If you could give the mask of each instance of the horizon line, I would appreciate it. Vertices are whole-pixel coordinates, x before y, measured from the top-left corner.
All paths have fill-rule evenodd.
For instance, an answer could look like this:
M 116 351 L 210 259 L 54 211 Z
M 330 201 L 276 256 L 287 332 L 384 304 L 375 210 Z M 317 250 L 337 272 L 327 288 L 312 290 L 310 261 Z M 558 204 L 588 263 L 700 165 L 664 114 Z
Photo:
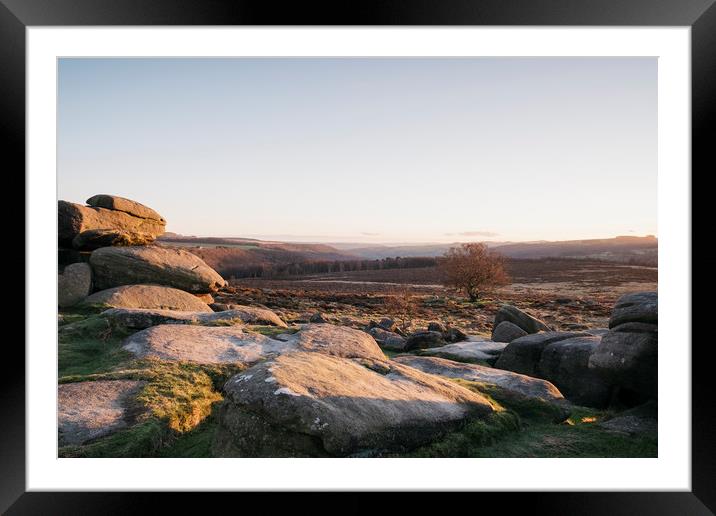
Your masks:
M 621 234 L 605 237 L 571 238 L 561 240 L 547 239 L 512 240 L 480 239 L 444 241 L 426 240 L 410 240 L 400 241 L 387 239 L 364 241 L 359 239 L 353 240 L 336 237 L 312 235 L 263 235 L 229 236 L 189 235 L 168 231 L 180 238 L 188 238 L 199 239 L 204 238 L 221 239 L 254 240 L 264 242 L 275 242 L 301 244 L 340 244 L 344 245 L 357 244 L 368 246 L 379 245 L 403 245 L 444 245 L 468 243 L 517 244 L 560 242 L 572 242 L 596 240 L 605 240 L 621 238 L 653 238 L 658 240 L 658 236 L 655 232 L 642 235 L 630 234 Z M 296 238 L 312 239 L 314 240 L 291 240 Z

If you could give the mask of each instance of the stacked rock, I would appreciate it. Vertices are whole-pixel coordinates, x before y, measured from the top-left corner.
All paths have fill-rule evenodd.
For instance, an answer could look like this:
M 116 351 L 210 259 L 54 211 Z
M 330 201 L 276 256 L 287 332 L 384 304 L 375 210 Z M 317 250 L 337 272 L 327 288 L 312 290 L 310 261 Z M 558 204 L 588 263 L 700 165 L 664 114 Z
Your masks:
M 131 290 L 133 285 L 153 285 L 151 299 L 163 296 L 156 293 L 155 289 L 179 290 L 203 297 L 202 306 L 211 298 L 209 294 L 226 285 L 225 280 L 213 269 L 197 256 L 181 249 L 168 248 L 151 245 L 165 230 L 166 220 L 154 210 L 135 201 L 117 196 L 101 194 L 89 198 L 86 206 L 64 201 L 58 202 L 58 242 L 60 247 L 59 264 L 61 269 L 58 282 L 58 306 L 67 307 L 85 301 L 92 292 L 112 289 L 112 298 L 121 298 L 122 290 Z M 90 298 L 106 298 L 100 292 Z M 161 302 L 159 306 L 147 306 L 143 308 L 165 308 Z
M 620 401 L 626 404 L 635 404 L 657 398 L 658 318 L 658 294 L 654 292 L 638 292 L 622 296 L 615 305 L 609 323 L 609 332 L 604 335 L 589 360 L 589 368 L 595 371 L 619 389 Z
M 125 246 L 150 244 L 165 231 L 166 221 L 154 210 L 132 200 L 110 195 L 95 195 L 87 200 L 87 207 L 62 200 L 58 202 L 58 236 L 60 247 L 76 249 L 82 251 L 90 251 L 101 247 L 121 245 Z

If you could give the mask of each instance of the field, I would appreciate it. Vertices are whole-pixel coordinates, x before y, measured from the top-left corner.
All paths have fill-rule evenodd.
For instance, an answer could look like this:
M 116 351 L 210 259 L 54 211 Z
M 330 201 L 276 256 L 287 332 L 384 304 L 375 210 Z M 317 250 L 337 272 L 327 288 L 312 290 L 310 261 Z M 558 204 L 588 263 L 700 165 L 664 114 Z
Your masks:
M 433 320 L 460 328 L 467 332 L 490 333 L 495 312 L 504 301 L 534 313 L 556 328 L 564 330 L 605 327 L 612 307 L 617 298 L 625 292 L 657 289 L 658 268 L 573 259 L 544 259 L 540 260 L 512 260 L 507 264 L 513 283 L 472 304 L 461 294 L 440 285 L 440 274 L 436 268 L 390 269 L 299 276 L 283 279 L 244 278 L 232 281 L 231 287 L 218 300 L 224 302 L 259 303 L 277 311 L 288 320 L 300 321 L 319 311 L 329 321 L 360 328 L 372 320 L 388 317 L 403 321 L 408 329 L 421 329 Z
M 364 330 L 370 322 L 391 317 L 404 332 L 425 329 L 431 321 L 462 330 L 467 334 L 489 336 L 496 310 L 506 301 L 541 318 L 556 330 L 573 330 L 606 327 L 614 302 L 624 291 L 657 290 L 657 269 L 581 260 L 545 259 L 541 260 L 514 260 L 508 263 L 513 283 L 473 303 L 459 293 L 441 286 L 439 272 L 434 268 L 390 269 L 301 276 L 285 279 L 238 279 L 215 295 L 216 302 L 262 305 L 273 310 L 288 323 L 289 329 L 267 326 L 246 326 L 250 330 L 269 336 L 295 330 L 319 312 L 325 321 Z M 64 446 L 59 451 L 61 457 L 213 457 L 212 444 L 218 428 L 217 410 L 221 403 L 225 381 L 243 368 L 137 360 L 119 346 L 131 331 L 113 327 L 91 310 L 64 310 L 63 325 L 59 338 L 59 380 L 61 384 L 97 380 L 130 380 L 146 382 L 140 399 L 146 408 L 140 421 L 126 429 L 83 446 Z M 648 457 L 657 455 L 656 436 L 630 436 L 605 430 L 597 424 L 615 412 L 574 406 L 571 417 L 561 425 L 545 420 L 541 411 L 505 398 L 504 411 L 483 421 L 476 420 L 430 444 L 398 456 L 437 457 Z M 487 392 L 483 384 L 453 379 L 480 394 Z M 398 352 L 383 349 L 388 359 Z

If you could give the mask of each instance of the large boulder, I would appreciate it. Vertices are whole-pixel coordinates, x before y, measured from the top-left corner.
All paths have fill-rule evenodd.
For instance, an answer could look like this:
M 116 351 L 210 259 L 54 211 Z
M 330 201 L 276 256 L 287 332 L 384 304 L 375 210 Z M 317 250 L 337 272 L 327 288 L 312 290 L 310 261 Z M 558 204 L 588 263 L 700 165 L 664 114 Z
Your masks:
M 406 339 L 398 334 L 384 329 L 378 326 L 369 329 L 367 333 L 371 335 L 381 347 L 394 351 L 402 351 L 405 349 Z
M 296 344 L 297 349 L 304 351 L 311 351 L 348 358 L 367 358 L 383 360 L 385 356 L 373 337 L 362 331 L 347 327 L 328 324 L 308 324 L 303 326 L 301 330 L 290 337 L 290 341 Z
M 251 364 L 295 347 L 294 343 L 275 340 L 257 333 L 244 331 L 242 328 L 233 326 L 203 326 L 172 324 L 163 324 L 140 331 L 125 339 L 123 348 L 141 358 L 146 358 L 174 362 L 188 362 L 202 364 Z
M 384 355 L 373 338 L 361 331 L 346 327 L 323 324 L 307 324 L 299 332 L 292 334 L 284 334 L 274 339 L 234 326 L 204 326 L 173 324 L 163 324 L 145 329 L 130 336 L 124 342 L 124 349 L 142 358 L 146 357 L 169 361 L 185 361 L 205 364 L 234 363 L 250 364 L 281 353 L 294 350 L 305 351 L 348 358 L 385 359 Z
M 615 305 L 609 323 L 610 331 L 602 337 L 602 341 L 590 358 L 589 368 L 617 387 L 620 403 L 634 405 L 657 397 L 658 383 L 658 297 L 656 292 L 638 292 L 622 296 Z
M 527 400 L 534 402 L 529 408 L 530 411 L 543 409 L 557 422 L 563 421 L 570 415 L 569 404 L 560 391 L 551 383 L 545 380 L 475 364 L 462 363 L 439 358 L 402 355 L 393 359 L 398 362 L 431 374 L 486 384 L 489 390 L 506 402 L 512 402 L 516 410 Z
M 209 306 L 193 295 L 178 289 L 157 285 L 126 285 L 97 292 L 85 298 L 82 304 L 87 305 L 100 305 L 119 308 L 137 308 L 171 310 L 198 312 L 213 312 Z
M 63 308 L 75 305 L 87 297 L 91 291 L 92 285 L 92 272 L 90 266 L 85 263 L 74 263 L 65 267 L 62 273 L 58 275 L 58 306 Z
M 588 367 L 590 357 L 602 338 L 595 336 L 586 337 L 575 337 L 554 342 L 547 345 L 542 352 L 540 360 L 536 368 L 536 376 L 552 382 L 563 394 L 566 398 L 575 404 L 599 408 L 604 408 L 610 403 L 612 390 L 611 385 L 593 370 Z
M 213 269 L 197 256 L 184 250 L 154 246 L 132 246 L 128 247 L 106 247 L 95 250 L 89 259 L 94 273 L 96 288 L 105 289 L 123 285 L 147 283 L 171 286 L 190 292 L 202 293 L 215 291 L 226 285 L 226 281 Z
M 144 205 L 132 200 L 117 196 L 104 194 L 99 194 L 87 199 L 86 203 L 90 206 L 125 212 L 136 217 L 153 220 L 166 223 L 166 220 L 158 213 L 154 210 Z
M 658 354 L 659 346 L 658 327 L 654 324 L 633 322 L 621 324 L 613 328 L 604 336 L 592 355 L 589 359 L 589 367 L 600 375 L 607 381 L 620 387 L 622 401 L 629 404 L 637 403 L 656 398 L 658 393 Z
M 80 232 L 73 240 L 72 244 L 75 249 L 90 250 L 94 250 L 102 247 L 113 246 L 126 246 L 149 245 L 155 240 L 155 235 L 148 233 L 114 229 L 91 229 Z
M 424 349 L 417 352 L 421 355 L 433 356 L 461 362 L 482 363 L 493 364 L 498 358 L 508 344 L 484 340 L 469 340 L 467 341 L 450 344 L 441 347 Z
M 68 247 L 73 246 L 73 240 L 82 232 L 95 229 L 113 230 L 150 235 L 155 238 L 165 232 L 165 221 L 137 216 L 126 212 L 99 207 L 85 206 L 61 200 L 58 203 L 58 241 L 61 246 Z
M 518 326 L 509 321 L 503 321 L 496 325 L 493 329 L 491 340 L 497 342 L 504 342 L 508 343 L 521 337 L 528 335 L 528 333 Z
M 146 382 L 129 380 L 103 380 L 61 384 L 58 388 L 58 420 L 59 446 L 78 445 L 107 435 L 128 426 L 142 411 L 135 401 L 136 397 Z
M 512 305 L 504 304 L 499 309 L 495 317 L 493 327 L 497 327 L 501 322 L 506 321 L 513 323 L 529 334 L 536 333 L 542 331 L 550 331 L 551 329 L 542 321 L 526 312 L 519 309 Z
M 658 296 L 657 292 L 637 292 L 624 295 L 618 299 L 613 309 L 609 322 L 610 329 L 628 322 L 635 322 L 651 324 L 658 324 Z
M 544 348 L 549 344 L 574 337 L 589 336 L 589 334 L 581 332 L 542 332 L 540 333 L 524 336 L 512 341 L 505 347 L 495 365 L 497 368 L 511 371 L 530 376 L 537 376 L 536 367 L 540 360 Z
M 402 451 L 426 444 L 457 428 L 471 417 L 484 417 L 494 410 L 486 398 L 450 381 L 398 363 L 374 359 L 353 359 L 308 352 L 292 352 L 259 364 L 230 379 L 225 385 L 226 398 L 220 409 L 213 448 L 215 456 L 273 457 L 376 456 L 385 451 Z
M 407 338 L 403 349 L 407 351 L 410 350 L 431 348 L 443 346 L 447 344 L 443 337 L 442 333 L 435 331 L 420 331 L 412 334 Z

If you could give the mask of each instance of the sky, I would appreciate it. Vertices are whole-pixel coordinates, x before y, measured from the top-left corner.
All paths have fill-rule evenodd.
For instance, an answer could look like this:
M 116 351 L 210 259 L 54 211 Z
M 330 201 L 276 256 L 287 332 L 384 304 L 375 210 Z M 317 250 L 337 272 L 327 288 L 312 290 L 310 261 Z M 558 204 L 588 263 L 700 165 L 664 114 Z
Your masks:
M 657 234 L 657 58 L 481 58 L 63 58 L 59 60 L 58 99 L 58 199 L 81 203 L 96 193 L 108 193 L 136 200 L 158 211 L 167 221 L 167 230 L 185 235 L 243 237 L 294 241 L 355 242 L 433 242 L 562 240 Z

